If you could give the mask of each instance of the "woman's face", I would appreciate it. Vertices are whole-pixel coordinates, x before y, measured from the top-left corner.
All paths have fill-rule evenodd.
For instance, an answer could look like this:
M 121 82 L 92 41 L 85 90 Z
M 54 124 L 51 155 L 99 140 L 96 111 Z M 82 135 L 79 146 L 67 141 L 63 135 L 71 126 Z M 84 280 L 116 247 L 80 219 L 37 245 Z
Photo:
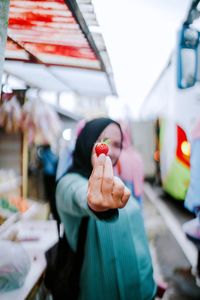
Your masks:
M 109 150 L 108 154 L 111 159 L 113 165 L 115 165 L 120 156 L 122 140 L 121 133 L 119 128 L 116 124 L 112 123 L 106 127 L 99 137 L 97 141 L 97 142 L 101 142 L 102 140 L 109 139 L 110 141 L 109 146 Z M 94 151 L 95 146 L 94 145 L 92 152 L 93 155 L 95 150 Z

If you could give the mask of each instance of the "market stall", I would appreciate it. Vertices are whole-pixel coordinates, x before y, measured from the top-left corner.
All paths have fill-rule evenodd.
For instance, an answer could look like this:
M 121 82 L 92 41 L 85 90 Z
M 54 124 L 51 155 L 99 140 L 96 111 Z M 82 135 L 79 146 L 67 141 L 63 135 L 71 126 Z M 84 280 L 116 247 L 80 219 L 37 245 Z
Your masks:
M 52 246 L 56 243 L 58 239 L 57 234 L 57 226 L 56 221 L 32 220 L 21 217 L 19 221 L 12 224 L 4 232 L 0 234 L 0 246 L 3 241 L 12 241 L 12 245 L 8 245 L 14 249 L 15 249 L 16 245 L 20 244 L 26 252 L 29 260 L 29 267 L 25 278 L 23 284 L 16 289 L 10 289 L 10 291 L 0 292 L 0 300 L 12 300 L 31 299 L 31 297 L 35 297 L 34 295 L 41 293 L 43 281 L 42 281 L 46 266 L 45 252 Z M 23 267 L 20 265 L 16 266 L 13 262 L 9 264 L 15 267 L 19 274 L 23 272 Z M 10 275 L 10 285 L 12 285 L 12 278 Z M 21 259 L 22 263 L 25 263 L 19 256 L 18 259 Z
M 58 239 L 57 224 L 55 220 L 49 220 L 50 206 L 46 199 L 38 197 L 30 191 L 38 188 L 35 184 L 30 185 L 28 173 L 32 150 L 39 146 L 48 145 L 54 147 L 57 139 L 60 135 L 60 120 L 56 113 L 46 104 L 42 104 L 38 105 L 37 101 L 30 100 L 25 97 L 20 98 L 17 91 L 2 92 L 0 107 L 0 208 L 0 242 L 1 254 L 0 261 L 0 274 L 1 278 L 0 287 L 0 299 L 13 299 L 17 300 L 25 299 L 29 299 L 30 295 L 38 292 L 38 290 L 43 283 L 42 278 L 44 274 L 46 265 L 45 252 L 56 243 Z M 15 265 L 16 261 L 28 266 L 24 271 L 21 265 Z M 15 253 L 20 245 L 22 248 L 16 260 Z M 24 276 L 19 282 L 18 279 L 23 272 Z M 27 263 L 22 260 L 26 257 Z M 23 257 L 19 255 L 24 252 Z M 51 124 L 54 124 L 53 131 Z M 12 273 L 14 269 L 17 273 Z M 30 197 L 31 194 L 36 197 Z M 6 248 L 6 252 L 2 251 Z

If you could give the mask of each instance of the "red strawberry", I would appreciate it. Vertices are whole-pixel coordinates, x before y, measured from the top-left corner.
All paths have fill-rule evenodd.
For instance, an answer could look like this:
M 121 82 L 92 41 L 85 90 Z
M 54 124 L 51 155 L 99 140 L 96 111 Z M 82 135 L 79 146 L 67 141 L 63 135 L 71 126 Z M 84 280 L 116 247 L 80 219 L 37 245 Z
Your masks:
M 101 142 L 97 143 L 96 142 L 95 149 L 95 150 L 97 157 L 101 154 L 103 154 L 107 155 L 109 150 L 108 143 L 109 145 L 109 140 L 107 139 Z

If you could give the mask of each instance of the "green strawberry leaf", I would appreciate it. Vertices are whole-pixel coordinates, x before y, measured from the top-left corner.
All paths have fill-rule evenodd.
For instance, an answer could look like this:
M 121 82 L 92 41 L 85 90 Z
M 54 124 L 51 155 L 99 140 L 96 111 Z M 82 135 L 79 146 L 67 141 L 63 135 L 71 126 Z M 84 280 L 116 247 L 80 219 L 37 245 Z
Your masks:
M 106 138 L 102 140 L 102 142 L 108 145 L 110 144 L 111 140 Z

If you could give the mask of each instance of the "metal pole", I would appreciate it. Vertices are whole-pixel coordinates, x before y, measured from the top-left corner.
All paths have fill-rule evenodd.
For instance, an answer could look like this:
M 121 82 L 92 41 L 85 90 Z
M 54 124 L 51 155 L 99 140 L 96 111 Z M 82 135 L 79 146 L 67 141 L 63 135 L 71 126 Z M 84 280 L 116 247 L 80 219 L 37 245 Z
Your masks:
M 0 94 L 1 92 L 1 86 L 3 70 L 3 66 L 5 54 L 5 49 L 7 37 L 7 33 L 8 19 L 9 6 L 10 0 L 1 0 L 0 3 Z

